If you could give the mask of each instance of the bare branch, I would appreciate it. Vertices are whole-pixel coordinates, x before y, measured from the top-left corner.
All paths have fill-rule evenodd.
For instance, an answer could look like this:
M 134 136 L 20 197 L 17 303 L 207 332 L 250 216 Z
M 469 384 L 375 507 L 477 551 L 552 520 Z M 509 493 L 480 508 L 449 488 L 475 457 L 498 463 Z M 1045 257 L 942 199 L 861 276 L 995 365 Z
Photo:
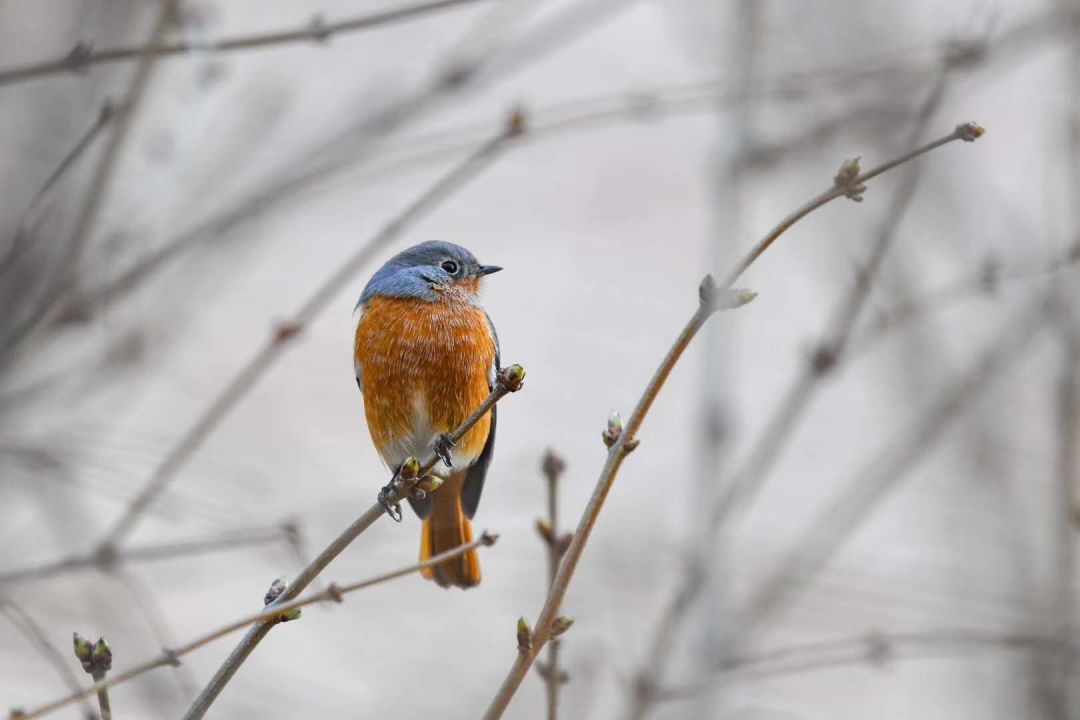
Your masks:
M 20 633 L 30 642 L 45 661 L 51 666 L 62 682 L 75 692 L 79 691 L 79 681 L 61 653 L 49 639 L 43 628 L 21 607 L 9 598 L 0 597 L 0 613 L 6 616 Z M 89 720 L 95 720 L 97 716 L 91 704 L 84 699 L 83 703 L 83 716 Z
M 386 513 L 382 498 L 349 526 L 305 568 L 271 606 L 277 608 L 290 602 L 301 592 L 347 547 L 362 533 Z M 185 720 L 196 720 L 202 717 L 238 669 L 273 626 L 274 621 L 263 621 L 253 627 L 226 660 L 184 716 Z M 508 393 L 515 392 L 522 387 L 525 371 L 520 365 L 513 365 L 501 371 L 494 388 L 484 401 L 450 436 L 451 442 L 457 442 Z M 407 478 L 403 472 L 394 480 L 394 490 L 386 499 L 387 505 L 395 505 L 408 495 L 417 482 L 421 481 L 440 461 L 434 453 L 421 465 L 410 458 L 401 467 L 412 465 L 413 470 Z M 436 562 L 446 558 L 439 556 L 427 562 Z
M 544 520 L 538 520 L 537 525 L 538 532 L 547 549 L 548 561 L 548 579 L 549 589 L 555 582 L 561 557 L 572 539 L 571 535 L 560 536 L 558 521 L 558 480 L 565 470 L 566 464 L 562 457 L 549 449 L 544 456 L 541 468 L 546 480 L 547 489 L 548 517 Z M 559 690 L 561 685 L 569 681 L 569 676 L 558 667 L 560 641 L 556 638 L 549 643 L 546 663 L 538 663 L 537 667 L 546 685 L 548 720 L 558 720 Z
M 77 691 L 61 699 L 27 711 L 21 711 L 14 716 L 22 720 L 29 720 L 50 714 L 82 698 L 126 682 L 157 668 L 179 664 L 179 658 L 231 633 L 255 623 L 264 623 L 270 626 L 281 621 L 285 614 L 312 604 L 330 601 L 340 602 L 344 595 L 417 572 L 422 569 L 461 555 L 474 548 L 493 545 L 499 537 L 485 531 L 476 540 L 412 565 L 365 580 L 342 586 L 332 584 L 324 590 L 299 600 L 281 600 L 268 606 L 261 611 L 232 622 L 174 649 L 165 651 L 160 655 L 124 671 L 115 673 L 108 679 Z M 300 580 L 299 577 L 288 589 L 293 589 Z
M 45 578 L 72 571 L 94 568 L 107 570 L 121 563 L 154 561 L 200 554 L 234 550 L 246 546 L 260 545 L 287 539 L 288 527 L 273 526 L 266 528 L 257 528 L 189 540 L 151 544 L 112 551 L 77 554 L 51 563 L 13 570 L 0 574 L 0 585 Z
M 300 42 L 325 43 L 334 35 L 361 31 L 411 19 L 441 10 L 474 3 L 479 0 L 434 0 L 333 22 L 326 22 L 321 15 L 316 15 L 299 28 L 265 33 L 236 36 L 214 43 L 208 48 L 185 41 L 165 43 L 156 40 L 145 46 L 128 46 L 96 51 L 81 43 L 62 58 L 20 66 L 0 71 L 0 86 L 13 84 L 55 74 L 82 73 L 92 66 L 127 61 L 144 56 L 162 57 L 209 49 L 218 53 L 269 47 Z

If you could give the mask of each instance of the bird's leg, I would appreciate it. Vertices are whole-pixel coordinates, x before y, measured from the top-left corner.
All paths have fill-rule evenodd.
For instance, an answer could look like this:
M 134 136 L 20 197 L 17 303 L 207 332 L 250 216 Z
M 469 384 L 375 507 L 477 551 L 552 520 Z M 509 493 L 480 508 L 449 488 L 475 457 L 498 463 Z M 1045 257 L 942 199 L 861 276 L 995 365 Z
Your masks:
M 453 464 L 451 460 L 451 448 L 457 445 L 448 433 L 443 433 L 436 439 L 433 450 L 436 456 L 445 463 L 448 468 L 452 468 Z
M 388 515 L 397 522 L 402 522 L 402 511 L 399 503 L 390 503 L 390 497 L 397 488 L 397 484 L 401 474 L 401 467 L 399 466 L 395 471 L 390 482 L 379 491 L 378 500 Z

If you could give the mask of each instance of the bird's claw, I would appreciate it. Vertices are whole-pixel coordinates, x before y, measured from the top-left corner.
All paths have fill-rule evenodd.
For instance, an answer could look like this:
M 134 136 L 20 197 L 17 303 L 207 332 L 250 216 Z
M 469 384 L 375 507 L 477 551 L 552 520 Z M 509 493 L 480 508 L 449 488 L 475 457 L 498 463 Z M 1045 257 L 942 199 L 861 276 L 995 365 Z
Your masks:
M 433 450 L 435 454 L 441 461 L 445 463 L 448 468 L 452 468 L 453 464 L 451 458 L 451 448 L 456 445 L 449 434 L 443 433 L 438 438 L 435 443 Z
M 396 485 L 398 476 L 396 473 L 391 481 L 379 491 L 378 497 L 378 501 L 389 516 L 398 523 L 402 522 L 402 511 L 399 503 L 392 503 L 389 498 L 397 488 Z

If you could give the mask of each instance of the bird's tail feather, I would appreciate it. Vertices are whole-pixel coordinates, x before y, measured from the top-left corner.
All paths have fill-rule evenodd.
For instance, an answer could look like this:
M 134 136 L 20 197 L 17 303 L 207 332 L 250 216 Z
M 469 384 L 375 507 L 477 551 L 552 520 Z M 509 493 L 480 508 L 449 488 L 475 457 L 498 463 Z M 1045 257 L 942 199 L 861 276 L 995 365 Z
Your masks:
M 431 513 L 423 522 L 420 555 L 420 561 L 451 550 L 473 540 L 470 520 L 465 515 L 461 501 L 460 490 L 466 474 L 462 471 L 452 475 L 444 485 L 431 495 L 432 503 Z M 423 577 L 434 581 L 443 587 L 455 586 L 465 588 L 477 585 L 481 578 L 477 550 L 473 548 L 461 555 L 420 570 Z

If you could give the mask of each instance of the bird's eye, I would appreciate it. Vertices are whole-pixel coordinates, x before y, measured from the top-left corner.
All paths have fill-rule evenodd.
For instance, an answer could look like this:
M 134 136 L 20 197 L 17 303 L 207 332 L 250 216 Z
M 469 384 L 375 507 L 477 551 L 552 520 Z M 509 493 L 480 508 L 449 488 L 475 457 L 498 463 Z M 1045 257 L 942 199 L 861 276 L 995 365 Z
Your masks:
M 457 273 L 459 268 L 458 264 L 452 260 L 447 260 L 441 263 L 441 268 L 449 274 L 453 275 Z

